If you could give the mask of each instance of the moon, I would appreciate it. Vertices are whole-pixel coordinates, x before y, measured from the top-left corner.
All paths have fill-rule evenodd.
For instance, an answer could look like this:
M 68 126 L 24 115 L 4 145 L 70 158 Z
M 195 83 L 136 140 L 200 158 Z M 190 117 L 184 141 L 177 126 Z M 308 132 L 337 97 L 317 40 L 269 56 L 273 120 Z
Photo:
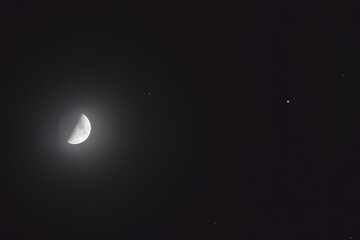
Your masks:
M 61 136 L 70 144 L 79 144 L 83 142 L 89 137 L 91 130 L 91 125 L 89 120 L 84 114 L 80 113 L 69 113 L 62 118 L 60 122 L 60 128 L 59 126 Z

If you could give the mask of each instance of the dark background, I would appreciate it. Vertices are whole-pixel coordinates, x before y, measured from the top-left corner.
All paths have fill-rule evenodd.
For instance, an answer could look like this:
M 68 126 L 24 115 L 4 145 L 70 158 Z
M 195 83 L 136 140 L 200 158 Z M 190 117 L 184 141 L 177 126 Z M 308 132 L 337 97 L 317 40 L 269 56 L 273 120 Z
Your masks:
M 1 22 L 0 45 L 1 108 L 0 235 L 2 239 L 328 239 L 357 239 L 359 188 L 358 180 L 359 112 L 359 27 L 358 6 L 345 3 L 310 4 L 296 1 L 239 1 L 231 6 L 224 1 L 169 1 L 163 2 L 143 1 L 121 1 L 117 3 L 82 1 L 2 1 L 0 7 Z M 82 112 L 91 120 L 92 130 L 89 139 L 82 144 L 73 146 L 65 143 L 59 138 L 58 125 L 61 117 L 72 111 Z

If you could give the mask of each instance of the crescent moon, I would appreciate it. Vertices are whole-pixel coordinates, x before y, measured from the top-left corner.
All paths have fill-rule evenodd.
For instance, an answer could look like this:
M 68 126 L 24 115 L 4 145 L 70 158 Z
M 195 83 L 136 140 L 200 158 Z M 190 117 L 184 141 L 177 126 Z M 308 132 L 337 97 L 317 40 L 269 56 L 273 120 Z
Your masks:
M 79 144 L 83 142 L 89 137 L 91 130 L 91 125 L 89 120 L 84 114 L 75 112 L 73 112 L 68 114 L 61 119 L 59 128 L 60 132 L 60 134 L 67 143 L 72 144 Z
M 83 114 L 81 114 L 81 116 L 78 121 L 67 142 L 70 144 L 79 144 L 83 142 L 89 137 L 91 130 L 91 125 L 89 119 Z

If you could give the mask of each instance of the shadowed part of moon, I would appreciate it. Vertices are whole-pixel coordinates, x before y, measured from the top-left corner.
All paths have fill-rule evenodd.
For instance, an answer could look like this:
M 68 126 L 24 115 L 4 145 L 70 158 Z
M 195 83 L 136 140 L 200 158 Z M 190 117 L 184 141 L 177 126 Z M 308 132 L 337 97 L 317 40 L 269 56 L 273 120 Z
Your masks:
M 68 143 L 73 144 L 77 144 L 82 142 L 86 140 L 90 133 L 90 123 L 86 116 L 80 113 L 74 112 L 68 114 L 61 119 L 59 127 L 61 137 Z

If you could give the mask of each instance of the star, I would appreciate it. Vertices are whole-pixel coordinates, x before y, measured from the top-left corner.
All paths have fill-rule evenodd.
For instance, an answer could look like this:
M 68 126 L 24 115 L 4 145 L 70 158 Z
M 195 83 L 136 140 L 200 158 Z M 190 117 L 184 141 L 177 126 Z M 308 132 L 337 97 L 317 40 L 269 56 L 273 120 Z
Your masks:
M 288 101 L 287 99 L 286 103 L 290 103 L 289 99 Z

